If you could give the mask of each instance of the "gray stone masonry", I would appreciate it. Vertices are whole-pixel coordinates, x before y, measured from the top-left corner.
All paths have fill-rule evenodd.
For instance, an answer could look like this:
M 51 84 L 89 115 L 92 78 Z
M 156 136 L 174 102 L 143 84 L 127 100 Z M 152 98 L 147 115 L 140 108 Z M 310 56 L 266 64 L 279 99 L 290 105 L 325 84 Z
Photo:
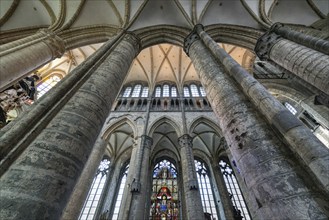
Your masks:
M 295 164 L 289 157 L 284 145 L 275 134 L 245 95 L 239 90 L 238 86 L 229 75 L 225 73 L 226 70 L 219 64 L 201 40 L 196 40 L 191 45 L 189 49 L 189 55 L 198 74 L 201 82 L 206 91 L 208 99 L 211 103 L 213 109 L 219 120 L 219 125 L 228 144 L 229 148 L 241 171 L 240 174 L 245 181 L 246 186 L 249 192 L 256 214 L 255 218 L 260 219 L 273 219 L 273 217 L 280 219 L 326 219 L 329 212 L 322 207 L 328 202 L 319 192 L 308 187 L 298 172 L 298 168 Z
M 183 183 L 183 187 L 185 199 L 186 209 L 186 215 L 187 219 L 191 220 L 193 219 L 198 220 L 204 218 L 202 205 L 200 193 L 198 189 L 198 184 L 197 180 L 193 154 L 192 149 L 192 138 L 187 134 L 185 134 L 178 139 L 180 149 L 181 161 L 182 171 Z
M 272 28 L 277 31 L 273 31 L 266 32 L 257 42 L 255 49 L 255 51 L 259 58 L 263 60 L 270 60 L 293 73 L 312 85 L 329 95 L 329 55 L 328 57 L 329 49 L 327 52 L 329 42 L 302 34 L 299 35 L 294 32 L 289 32 L 287 28 L 278 26 L 278 28 Z M 304 46 L 293 41 L 301 42 L 305 41 Z M 286 39 L 278 34 L 281 34 L 291 40 Z M 319 50 L 312 49 L 312 47 L 317 49 Z M 323 51 L 321 53 L 317 50 Z M 323 50 L 327 51 L 324 53 Z
M 0 179 L 1 189 L 1 207 L 0 216 L 4 219 L 59 219 L 63 210 L 67 203 L 81 173 L 104 122 L 109 112 L 116 95 L 119 91 L 120 87 L 133 60 L 139 51 L 139 43 L 136 37 L 130 34 L 125 34 L 104 62 L 100 65 L 96 71 L 49 123 L 48 125 L 36 138 L 18 158 Z
M 65 50 L 64 41 L 49 31 L 44 30 L 39 33 L 33 36 L 37 39 L 31 42 L 24 42 L 24 40 L 20 40 L 23 44 L 8 50 L 2 51 L 0 54 L 1 65 L 0 66 L 1 79 L 0 84 L 0 91 L 5 89 L 26 75 L 52 60 L 56 58 L 61 57 Z M 12 42 L 10 45 L 14 45 Z M 29 40 L 31 37 L 28 37 Z
M 293 115 L 274 97 L 270 94 L 264 86 L 255 79 L 221 48 L 211 39 L 207 33 L 199 29 L 199 34 L 204 43 L 210 50 L 227 71 L 241 87 L 245 95 L 250 98 L 250 99 L 260 112 L 265 116 L 269 123 L 277 129 L 283 136 L 289 145 L 291 149 L 297 156 L 305 166 L 309 167 L 323 186 L 329 193 L 329 172 L 327 172 L 329 165 L 329 149 L 301 122 Z

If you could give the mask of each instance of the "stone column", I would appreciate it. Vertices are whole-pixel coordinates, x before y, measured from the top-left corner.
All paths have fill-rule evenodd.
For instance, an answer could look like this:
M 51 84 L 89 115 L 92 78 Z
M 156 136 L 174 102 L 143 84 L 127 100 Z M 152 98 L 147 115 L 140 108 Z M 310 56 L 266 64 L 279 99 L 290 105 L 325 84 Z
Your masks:
M 88 193 L 95 177 L 95 173 L 96 173 L 102 159 L 106 146 L 106 142 L 102 138 L 100 134 L 95 144 L 81 175 L 78 182 L 75 187 L 70 199 L 62 215 L 61 220 L 67 220 L 78 219 L 79 215 L 88 195 Z M 108 172 L 113 172 L 110 168 Z
M 178 139 L 180 150 L 181 159 L 182 173 L 183 184 L 184 196 L 186 207 L 186 216 L 188 220 L 196 219 L 194 220 L 204 219 L 203 209 L 201 199 L 200 193 L 198 189 L 198 184 L 195 167 L 194 158 L 192 150 L 192 138 L 187 134 L 185 134 Z
M 149 178 L 150 150 L 153 143 L 153 139 L 145 135 L 141 135 L 141 141 L 140 148 L 136 150 L 138 151 L 136 163 L 133 165 L 137 167 L 137 171 L 133 173 L 134 178 L 131 184 L 131 191 L 132 195 L 131 202 L 128 219 L 133 219 L 137 220 L 142 219 L 148 219 L 149 216 L 145 216 L 146 213 L 149 214 L 149 212 L 145 212 L 146 204 L 150 198 L 148 193 L 147 187 L 150 185 L 148 184 Z
M 62 56 L 65 51 L 65 45 L 63 40 L 50 31 L 45 29 L 34 35 L 21 40 L 16 41 L 9 44 L 15 47 L 9 49 L 4 46 L 6 50 L 2 51 L 0 54 L 0 59 L 1 63 L 0 68 L 1 77 L 0 86 L 0 91 L 4 90 L 12 84 L 43 65 L 54 59 Z M 22 42 L 22 44 L 18 45 L 17 42 Z M 32 41 L 26 42 L 27 39 Z M 34 37 L 34 40 L 30 39 Z
M 304 173 L 297 168 L 295 163 L 289 158 L 289 152 L 286 151 L 284 145 L 279 139 L 250 102 L 246 96 L 241 93 L 236 83 L 226 74 L 223 66 L 219 64 L 194 30 L 185 40 L 185 50 L 190 57 L 202 84 L 207 93 L 207 97 L 210 102 L 214 112 L 218 119 L 220 127 L 228 144 L 229 148 L 237 163 L 241 171 L 241 175 L 245 182 L 253 201 L 253 205 L 256 211 L 256 219 L 272 219 L 274 215 L 278 219 L 303 219 L 326 218 L 324 206 L 327 202 L 321 193 L 309 186 L 307 182 L 304 182 Z
M 329 55 L 329 42 L 302 34 L 296 34 L 296 31 L 290 30 L 282 25 L 276 24 L 258 40 L 255 49 L 257 56 L 262 60 L 270 60 L 283 67 L 319 89 L 329 95 Z M 307 46 L 304 46 L 298 43 L 302 43 Z
M 137 38 L 131 34 L 125 34 L 116 45 L 114 49 L 106 58 L 91 77 L 84 83 L 76 93 L 49 123 L 47 127 L 43 130 L 18 158 L 0 179 L 1 189 L 1 201 L 2 208 L 0 212 L 1 217 L 5 219 L 46 219 L 48 218 L 59 219 L 63 210 L 64 209 L 80 175 L 92 149 L 94 143 L 110 110 L 110 108 L 123 82 L 133 60 L 139 51 L 139 42 Z
M 209 35 L 200 27 L 198 30 L 198 34 L 204 43 L 218 60 L 218 61 L 236 81 L 241 87 L 244 93 L 253 103 L 262 114 L 267 118 L 268 122 L 280 132 L 289 145 L 291 149 L 297 156 L 304 165 L 310 168 L 324 188 L 329 191 L 329 174 L 327 171 L 329 164 L 329 151 L 319 139 L 315 137 L 313 133 L 301 122 L 293 115 L 275 98 L 267 91 L 267 89 L 256 80 L 231 57 L 211 39 Z

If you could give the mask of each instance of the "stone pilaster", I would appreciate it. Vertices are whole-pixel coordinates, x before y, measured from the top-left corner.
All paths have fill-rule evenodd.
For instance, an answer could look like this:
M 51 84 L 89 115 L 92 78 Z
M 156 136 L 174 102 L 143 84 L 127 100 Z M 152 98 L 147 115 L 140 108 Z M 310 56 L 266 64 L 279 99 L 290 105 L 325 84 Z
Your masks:
M 312 85 L 313 85 L 325 93 L 329 95 L 329 84 L 328 86 L 329 78 L 329 59 L 328 52 L 329 44 L 327 41 L 308 36 L 304 34 L 299 34 L 287 28 L 277 24 L 262 36 L 262 37 L 258 39 L 255 49 L 257 56 L 262 60 L 270 60 L 290 71 Z M 293 41 L 303 42 L 303 45 Z M 283 38 L 287 36 L 287 39 Z
M 298 157 L 305 166 L 309 167 L 323 186 L 325 188 L 329 191 L 329 173 L 324 171 L 327 169 L 329 157 L 329 150 L 314 135 L 310 130 L 293 115 L 274 97 L 270 94 L 264 86 L 255 79 L 221 48 L 212 40 L 208 34 L 199 27 L 198 32 L 202 40 L 219 62 L 235 80 L 236 83 L 240 84 L 243 92 L 253 103 L 257 108 L 267 119 L 269 123 L 273 126 L 281 133 L 291 149 Z
M 57 36 L 49 30 L 43 30 L 34 36 L 34 37 L 38 38 L 29 42 L 24 42 L 24 44 L 18 46 L 4 51 L 0 53 L 0 57 L 1 63 L 0 68 L 1 76 L 0 87 L 0 91 L 4 90 L 12 84 L 43 65 L 56 58 L 62 56 L 65 51 L 65 46 L 64 41 Z M 32 37 L 28 37 L 29 39 Z
M 200 193 L 198 189 L 198 184 L 195 167 L 194 158 L 192 150 L 193 140 L 188 134 L 185 134 L 179 138 L 178 141 L 180 149 L 181 160 L 182 170 L 183 183 L 184 193 L 186 208 L 186 215 L 187 219 L 204 219 L 201 198 Z
M 130 34 L 125 34 L 112 51 L 91 77 L 87 80 L 67 103 L 49 123 L 47 127 L 43 130 L 3 175 L 0 180 L 1 186 L 1 201 L 2 207 L 0 216 L 5 219 L 46 219 L 48 218 L 59 219 L 62 211 L 65 207 L 80 175 L 91 151 L 94 143 L 110 110 L 110 108 L 122 84 L 132 62 L 139 51 L 139 42 L 137 38 Z M 109 90 L 109 83 L 111 86 Z
M 241 175 L 244 180 L 252 198 L 256 214 L 256 219 L 270 219 L 274 216 L 279 219 L 326 218 L 325 210 L 321 206 L 327 202 L 321 194 L 315 191 L 311 192 L 308 186 L 297 172 L 292 160 L 285 156 L 288 154 L 285 150 L 285 146 L 274 133 L 254 107 L 247 97 L 240 91 L 238 85 L 231 77 L 226 74 L 224 66 L 218 62 L 202 41 L 196 40 L 190 46 L 188 50 L 190 57 L 202 84 L 207 93 L 207 97 L 219 121 L 219 125 L 222 130 L 231 152 L 236 160 L 241 171 Z M 197 34 L 196 31 L 201 32 L 200 28 L 196 27 L 195 32 L 190 35 Z

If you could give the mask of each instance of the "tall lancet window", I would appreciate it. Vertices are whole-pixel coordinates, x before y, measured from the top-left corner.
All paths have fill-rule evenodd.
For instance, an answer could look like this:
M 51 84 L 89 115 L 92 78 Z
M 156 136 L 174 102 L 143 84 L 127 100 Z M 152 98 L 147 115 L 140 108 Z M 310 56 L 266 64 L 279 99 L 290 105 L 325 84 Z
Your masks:
M 40 83 L 37 87 L 37 98 L 39 98 L 47 92 L 53 87 L 61 80 L 60 76 L 56 75 L 53 75 L 47 78 L 44 82 Z
M 129 97 L 131 93 L 132 87 L 128 87 L 124 90 L 123 97 Z
M 93 219 L 94 215 L 100 199 L 104 186 L 109 169 L 110 162 L 109 160 L 105 158 L 101 162 L 96 173 L 96 175 L 94 179 L 90 189 L 88 195 L 81 212 L 80 215 L 79 219 L 82 220 Z
M 250 220 L 251 218 L 250 216 L 245 202 L 241 191 L 234 174 L 233 170 L 229 164 L 223 160 L 220 160 L 219 164 L 220 166 L 221 171 L 224 178 L 225 184 L 232 200 L 232 201 L 234 208 L 235 215 L 239 215 L 243 217 L 244 220 Z
M 153 172 L 152 193 L 151 197 L 150 220 L 160 220 L 164 219 L 168 220 L 179 219 L 179 204 L 177 180 L 177 172 L 175 167 L 172 163 L 167 160 L 163 160 L 155 165 Z
M 209 176 L 209 172 L 204 163 L 200 161 L 196 160 L 195 159 L 195 164 L 198 182 L 200 191 L 203 209 L 205 214 L 211 215 L 211 219 L 217 219 L 217 213 L 214 198 L 210 181 Z
M 112 220 L 117 220 L 119 215 L 120 207 L 121 207 L 122 199 L 126 182 L 127 178 L 127 176 L 129 169 L 129 164 L 128 164 L 123 171 L 121 177 L 121 181 L 118 192 L 113 213 Z

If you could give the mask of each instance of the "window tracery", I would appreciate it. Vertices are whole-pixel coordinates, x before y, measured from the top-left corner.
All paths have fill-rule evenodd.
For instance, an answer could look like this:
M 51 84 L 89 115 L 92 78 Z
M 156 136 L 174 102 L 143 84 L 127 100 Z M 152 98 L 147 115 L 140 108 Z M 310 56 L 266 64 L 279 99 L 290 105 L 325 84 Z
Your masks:
M 177 89 L 174 85 L 171 89 L 171 97 L 177 97 Z
M 132 97 L 139 97 L 140 95 L 141 90 L 142 86 L 140 84 L 136 84 L 138 85 L 135 85 L 132 95 Z
M 241 215 L 244 219 L 248 220 L 252 219 L 251 218 L 249 214 L 248 209 L 245 202 L 241 191 L 239 186 L 232 168 L 231 167 L 228 163 L 223 160 L 220 160 L 219 164 L 224 180 L 226 187 L 228 191 L 234 207 L 234 214 L 237 216 Z
M 49 77 L 44 81 L 38 85 L 37 86 L 37 99 L 38 99 L 47 92 L 58 83 L 61 79 L 61 77 L 56 74 L 54 74 Z
M 96 175 L 94 179 L 90 189 L 88 195 L 81 212 L 80 215 L 79 220 L 92 219 L 93 219 L 94 216 L 104 187 L 110 165 L 110 161 L 106 158 L 104 158 L 101 162 L 96 173 Z
M 129 97 L 132 89 L 132 87 L 126 87 L 126 88 L 123 94 L 123 97 Z
M 177 177 L 177 172 L 175 167 L 172 163 L 167 160 L 163 160 L 156 164 L 153 171 L 152 189 L 151 202 L 150 215 L 150 219 L 155 220 L 165 219 L 168 220 L 175 220 L 179 219 L 179 205 Z
M 125 185 L 127 179 L 127 175 L 129 170 L 129 164 L 128 164 L 123 171 L 122 174 L 121 180 L 116 200 L 112 217 L 112 220 L 117 220 L 118 218 L 121 205 L 124 191 Z
M 206 167 L 206 166 L 203 162 L 196 160 L 195 161 L 195 165 L 197 176 L 200 192 L 202 203 L 203 208 L 204 212 L 209 214 L 213 217 L 210 219 L 217 219 L 217 214 L 216 207 L 213 194 L 211 185 L 209 177 L 209 172 Z
M 184 97 L 190 97 L 190 94 L 189 89 L 186 85 L 183 90 L 184 90 Z
M 169 97 L 169 85 L 165 84 L 163 87 L 163 97 Z
M 200 96 L 199 93 L 197 86 L 195 84 L 191 84 L 190 87 L 192 95 L 192 97 L 199 97 Z

